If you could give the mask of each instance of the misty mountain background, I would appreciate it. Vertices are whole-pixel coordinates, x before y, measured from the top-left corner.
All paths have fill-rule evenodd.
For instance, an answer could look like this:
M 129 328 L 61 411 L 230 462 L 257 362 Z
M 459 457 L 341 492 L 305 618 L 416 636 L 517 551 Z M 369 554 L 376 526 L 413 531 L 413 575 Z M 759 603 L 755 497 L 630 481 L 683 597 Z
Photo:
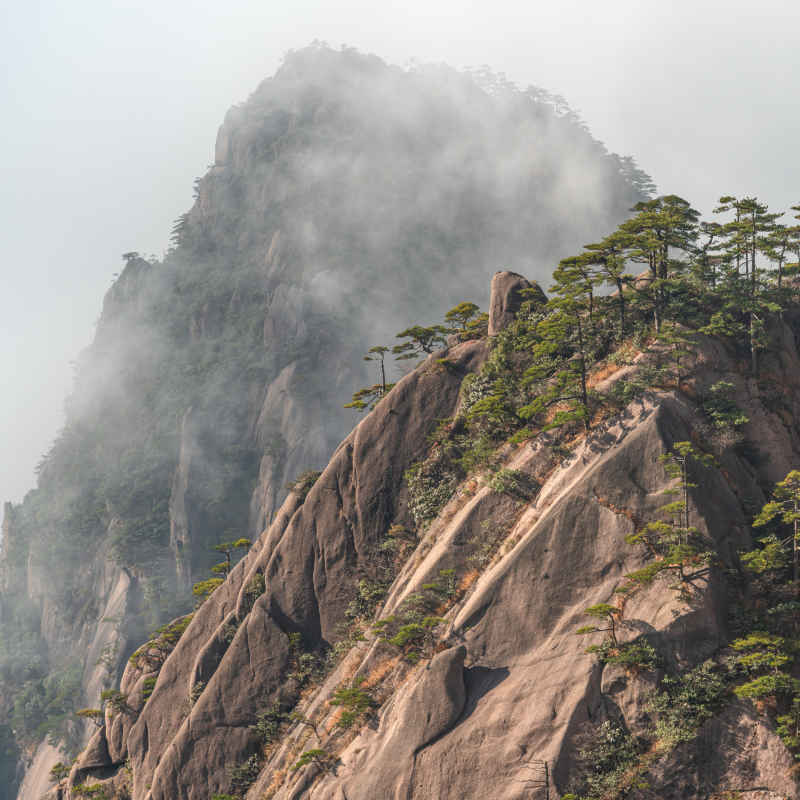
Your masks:
M 54 746 L 73 754 L 88 731 L 75 723 L 72 711 L 115 683 L 128 655 L 158 625 L 192 607 L 191 588 L 218 558 L 212 546 L 223 539 L 259 536 L 299 472 L 321 467 L 359 416 L 342 408 L 354 389 L 377 378 L 361 357 L 370 345 L 396 343 L 395 333 L 411 324 L 439 323 L 447 309 L 465 299 L 485 306 L 491 273 L 504 268 L 545 280 L 558 260 L 612 228 L 654 187 L 632 159 L 610 154 L 562 99 L 538 88 L 520 89 L 487 70 L 467 74 L 443 66 L 393 67 L 374 56 L 318 44 L 289 54 L 276 74 L 228 112 L 217 138 L 215 162 L 195 184 L 195 204 L 174 223 L 172 247 L 162 260 L 126 252 L 122 272 L 106 295 L 93 343 L 79 357 L 63 430 L 38 466 L 38 483 L 21 504 L 6 504 L 0 585 L 0 696 L 5 785 L 15 785 L 20 753 L 53 755 Z
M 33 467 L 63 423 L 62 401 L 71 383 L 71 362 L 91 338 L 101 297 L 126 249 L 163 255 L 171 221 L 189 206 L 192 180 L 213 158 L 213 131 L 232 101 L 245 96 L 264 75 L 273 73 L 285 49 L 320 38 L 335 44 L 347 42 L 403 65 L 411 58 L 460 66 L 488 63 L 525 85 L 534 83 L 564 95 L 591 123 L 593 134 L 617 152 L 634 153 L 657 179 L 662 192 L 679 194 L 708 216 L 721 192 L 758 195 L 780 209 L 795 204 L 800 163 L 795 156 L 800 126 L 800 110 L 792 101 L 800 74 L 800 7 L 780 0 L 759 3 L 675 0 L 668 8 L 624 0 L 596 4 L 571 0 L 556 5 L 502 0 L 490 6 L 452 2 L 385 4 L 354 0 L 334 6 L 310 0 L 288 4 L 233 0 L 223 7 L 186 2 L 121 4 L 44 2 L 4 6 L 0 28 L 0 103 L 6 123 L 0 135 L 0 211 L 3 221 L 3 313 L 0 317 L 0 354 L 6 390 L 0 398 L 0 500 L 19 501 L 34 482 Z

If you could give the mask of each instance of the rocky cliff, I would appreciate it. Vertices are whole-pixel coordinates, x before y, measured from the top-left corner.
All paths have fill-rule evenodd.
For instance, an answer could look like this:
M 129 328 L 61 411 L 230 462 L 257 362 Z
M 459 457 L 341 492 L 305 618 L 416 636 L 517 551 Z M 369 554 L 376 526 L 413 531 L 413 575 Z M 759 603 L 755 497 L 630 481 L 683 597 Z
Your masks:
M 0 774 L 6 775 L 0 798 L 14 798 L 17 779 L 29 766 L 20 798 L 39 798 L 58 746 L 67 762 L 95 728 L 74 718 L 75 708 L 98 705 L 98 693 L 118 683 L 131 652 L 157 627 L 192 608 L 191 586 L 208 575 L 219 541 L 276 536 L 289 515 L 286 485 L 301 472 L 323 466 L 357 419 L 341 408 L 354 389 L 374 379 L 360 358 L 369 346 L 394 339 L 410 322 L 433 323 L 457 301 L 485 298 L 487 275 L 504 265 L 536 275 L 555 259 L 617 222 L 650 186 L 630 160 L 609 154 L 573 113 L 540 90 L 520 90 L 488 75 L 477 78 L 440 67 L 403 71 L 356 52 L 315 47 L 289 54 L 280 70 L 228 114 L 219 132 L 214 163 L 196 183 L 194 205 L 175 224 L 173 246 L 160 262 L 126 252 L 124 268 L 106 296 L 94 342 L 79 359 L 65 427 L 40 464 L 37 486 L 21 505 L 7 508 L 0 569 Z M 457 388 L 450 374 L 435 378 L 445 383 L 414 401 L 450 415 Z M 202 614 L 222 613 L 223 643 L 208 648 L 197 681 L 209 684 L 229 630 L 231 608 Z M 378 522 L 330 558 L 346 564 L 378 536 Z M 375 520 L 405 512 L 394 487 L 376 498 Z M 233 752 L 251 738 L 243 718 L 235 716 Z M 317 623 L 308 646 L 331 641 L 330 620 Z M 322 612 L 334 620 L 342 609 L 327 598 Z M 328 591 L 346 594 L 349 586 L 332 579 Z M 409 443 L 408 464 L 424 441 Z M 135 736 L 156 736 L 143 722 Z M 159 734 L 172 738 L 174 721 Z
M 656 340 L 594 365 L 590 382 L 607 403 L 586 432 L 576 426 L 525 433 L 500 445 L 493 460 L 440 493 L 442 445 L 465 421 L 482 379 L 496 370 L 524 296 L 523 314 L 535 321 L 544 296 L 522 278 L 505 272 L 493 280 L 491 337 L 451 343 L 402 379 L 340 445 L 306 494 L 292 492 L 248 554 L 194 614 L 165 659 L 134 659 L 122 678 L 125 708 L 106 709 L 105 721 L 53 797 L 109 796 L 149 800 L 225 798 L 431 798 L 626 797 L 667 799 L 749 797 L 772 800 L 798 797 L 793 757 L 777 733 L 769 704 L 753 705 L 721 685 L 724 656 L 756 596 L 743 587 L 740 553 L 752 546 L 752 513 L 799 458 L 800 318 L 795 310 L 776 321 L 759 380 L 749 376 L 735 348 L 711 337 L 698 340 L 691 372 L 675 387 L 646 387 L 613 405 L 609 400 L 648 372 L 664 353 Z M 692 533 L 714 557 L 693 551 L 679 577 L 668 568 L 632 588 L 631 577 L 652 562 L 652 554 L 630 537 L 658 515 L 677 473 L 665 470 L 665 457 L 678 451 L 691 461 L 691 482 L 685 483 Z M 709 410 L 700 400 L 721 380 L 730 385 L 730 400 L 747 420 L 728 440 L 707 424 Z M 613 619 L 611 639 L 595 632 L 595 651 L 578 632 L 590 607 Z M 418 466 L 440 458 L 437 481 L 422 486 Z M 691 459 L 707 447 L 716 457 Z

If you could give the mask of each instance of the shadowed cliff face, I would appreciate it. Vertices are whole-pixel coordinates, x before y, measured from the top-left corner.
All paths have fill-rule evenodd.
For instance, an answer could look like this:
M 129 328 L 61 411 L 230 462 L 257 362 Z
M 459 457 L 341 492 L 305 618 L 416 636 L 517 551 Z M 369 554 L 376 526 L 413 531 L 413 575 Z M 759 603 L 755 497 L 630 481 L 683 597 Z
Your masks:
M 109 791 L 127 786 L 135 800 L 203 800 L 212 792 L 246 791 L 246 798 L 369 800 L 376 798 L 495 798 L 513 800 L 538 796 L 543 762 L 548 763 L 552 793 L 565 794 L 581 768 L 580 749 L 609 722 L 637 736 L 651 725 L 647 699 L 664 670 L 688 670 L 712 656 L 728 641 L 734 590 L 729 577 L 737 552 L 750 545 L 749 509 L 764 503 L 766 491 L 800 456 L 799 434 L 783 412 L 768 409 L 756 382 L 742 376 L 735 361 L 714 339 L 700 342 L 696 375 L 688 392 L 648 392 L 571 442 L 566 453 L 556 433 L 543 433 L 522 445 L 503 447 L 503 463 L 531 491 L 505 491 L 489 480 L 470 478 L 402 550 L 394 580 L 370 618 L 392 625 L 425 596 L 434 596 L 434 635 L 417 651 L 384 641 L 373 631 L 356 641 L 341 626 L 366 584 L 379 579 L 385 544 L 411 523 L 403 471 L 427 452 L 438 421 L 458 408 L 461 381 L 485 362 L 491 343 L 464 342 L 434 355 L 400 382 L 341 444 L 305 498 L 293 493 L 250 552 L 198 611 L 160 670 L 149 700 L 140 695 L 146 673 L 129 665 L 121 684 L 131 707 L 125 714 L 111 714 L 73 770 L 68 784 L 104 780 Z M 658 458 L 697 429 L 696 392 L 722 378 L 734 383 L 736 403 L 750 419 L 743 433 L 757 448 L 746 459 L 725 448 L 718 466 L 697 471 L 690 495 L 692 522 L 719 558 L 677 593 L 665 575 L 623 601 L 624 615 L 616 635 L 623 644 L 644 635 L 662 659 L 658 670 L 622 669 L 585 652 L 586 640 L 575 634 L 589 605 L 612 602 L 624 576 L 646 564 L 646 554 L 625 541 L 645 520 L 655 518 L 671 481 Z M 767 717 L 732 697 L 705 722 L 695 737 L 647 763 L 638 798 L 698 800 L 746 785 L 759 800 L 796 797 L 791 758 Z M 793 331 L 800 320 L 788 313 L 775 332 L 781 346 L 762 365 L 792 404 L 790 419 L 799 418 L 800 359 Z M 304 684 L 297 676 L 302 663 L 298 642 L 306 655 L 343 641 L 334 668 Z M 491 324 L 499 332 L 523 279 L 509 274 L 496 277 Z M 342 687 L 366 693 L 373 707 L 353 728 L 342 725 Z M 254 728 L 271 711 L 292 708 L 300 713 L 267 742 Z M 605 391 L 636 367 L 620 367 L 596 386 Z M 292 770 L 303 752 L 318 752 L 311 764 Z M 234 783 L 249 762 L 247 791 Z
M 64 429 L 40 466 L 38 485 L 11 514 L 13 531 L 3 545 L 4 575 L 0 600 L 5 647 L 0 658 L 13 657 L 0 697 L 20 699 L 14 724 L 28 748 L 47 731 L 74 749 L 90 729 L 75 724 L 66 705 L 96 705 L 98 690 L 118 678 L 130 649 L 163 621 L 191 608 L 190 588 L 215 561 L 213 545 L 224 539 L 260 536 L 278 512 L 289 481 L 304 470 L 322 467 L 356 419 L 341 407 L 355 388 L 375 380 L 360 357 L 371 344 L 388 343 L 410 323 L 432 324 L 456 303 L 469 298 L 485 304 L 488 276 L 501 265 L 543 275 L 555 260 L 617 223 L 640 196 L 644 177 L 593 139 L 574 114 L 557 107 L 539 91 L 522 92 L 497 80 L 490 85 L 442 67 L 403 71 L 358 53 L 315 47 L 289 55 L 280 70 L 227 115 L 218 135 L 215 162 L 197 183 L 194 206 L 176 222 L 173 247 L 160 263 L 128 252 L 123 271 L 107 294 L 94 341 L 78 361 Z M 48 778 L 37 767 L 36 786 Z

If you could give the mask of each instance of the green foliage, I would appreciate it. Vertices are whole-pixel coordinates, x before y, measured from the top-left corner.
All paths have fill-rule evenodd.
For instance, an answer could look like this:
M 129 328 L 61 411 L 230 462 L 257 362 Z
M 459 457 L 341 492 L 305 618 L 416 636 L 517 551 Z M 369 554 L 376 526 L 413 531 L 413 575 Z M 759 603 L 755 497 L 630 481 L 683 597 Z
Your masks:
M 610 720 L 606 720 L 590 732 L 590 741 L 579 751 L 578 764 L 579 778 L 572 780 L 573 796 L 578 795 L 584 800 L 603 800 L 625 796 L 618 793 L 624 786 L 627 773 L 638 763 L 641 747 L 635 738 L 617 723 Z
M 90 785 L 83 783 L 72 787 L 72 793 L 79 798 L 89 798 L 92 800 L 111 800 L 108 787 L 101 784 L 96 784 Z
M 200 581 L 194 584 L 192 589 L 192 593 L 196 599 L 196 608 L 200 607 L 216 589 L 224 583 L 224 578 L 215 577 Z
M 358 720 L 375 706 L 375 701 L 369 692 L 361 689 L 362 680 L 355 680 L 350 687 L 341 687 L 336 690 L 330 704 L 343 708 L 336 725 L 346 730 L 354 725 Z
M 403 601 L 397 614 L 382 618 L 373 624 L 373 629 L 382 640 L 402 650 L 406 659 L 414 663 L 429 651 L 434 642 L 434 630 L 445 621 L 434 613 L 448 606 L 457 594 L 457 576 L 454 570 L 440 570 L 436 580 L 421 587 L 421 591 L 411 594 Z
M 266 590 L 266 585 L 264 575 L 260 572 L 256 572 L 247 583 L 244 593 L 247 601 L 248 608 L 251 610 L 257 600 Z
M 608 639 L 595 648 L 589 650 L 597 654 L 598 660 L 604 663 L 617 665 L 632 671 L 647 670 L 655 670 L 661 666 L 661 659 L 653 646 L 645 639 L 639 638 L 630 642 L 619 644 L 615 647 Z
M 473 335 L 480 335 L 479 331 L 481 326 L 485 322 L 479 308 L 475 303 L 465 301 L 460 303 L 445 313 L 445 321 L 450 324 L 450 331 L 459 334 L 461 338 L 472 338 Z
M 724 429 L 729 428 L 736 429 L 747 423 L 749 420 L 735 403 L 733 397 L 735 388 L 733 384 L 725 381 L 719 381 L 710 387 L 707 394 L 702 403 L 703 409 L 709 417 L 716 428 Z
M 408 652 L 417 653 L 424 645 L 432 642 L 432 630 L 444 621 L 441 617 L 429 616 L 418 622 L 407 623 L 401 626 L 393 636 L 387 640 L 391 644 Z
M 261 767 L 260 757 L 254 753 L 246 761 L 241 764 L 228 768 L 228 775 L 230 783 L 230 787 L 236 795 L 243 796 L 258 777 Z
M 312 764 L 316 766 L 324 772 L 329 772 L 333 770 L 335 763 L 335 758 L 326 751 L 322 749 L 314 749 L 303 752 L 297 762 L 290 768 L 292 772 L 296 771 L 308 765 Z
M 393 347 L 392 352 L 398 360 L 414 359 L 430 353 L 445 344 L 447 329 L 440 325 L 425 327 L 414 325 L 397 334 L 397 338 L 409 340 Z
M 188 614 L 159 627 L 152 635 L 151 639 L 135 651 L 129 658 L 129 663 L 135 668 L 145 670 L 158 670 L 175 646 L 193 618 L 193 614 Z M 210 579 L 210 582 L 216 582 L 214 588 L 222 583 L 222 579 Z
M 618 645 L 616 634 L 616 627 L 617 619 L 622 613 L 620 608 L 606 603 L 600 603 L 586 608 L 583 613 L 588 616 L 606 623 L 607 627 L 597 627 L 597 625 L 589 625 L 578 628 L 576 632 L 579 636 L 599 632 L 609 632 L 609 637 L 608 641 L 615 649 Z
M 205 688 L 206 684 L 204 681 L 198 681 L 192 685 L 189 694 L 189 701 L 190 705 L 194 706 L 197 701 Z
M 111 709 L 113 713 L 129 713 L 131 710 L 127 702 L 127 695 L 115 689 L 108 689 L 101 692 L 100 698 L 103 705 Z
M 393 576 L 398 566 L 403 563 L 410 552 L 416 544 L 416 536 L 402 525 L 393 525 L 378 546 L 379 553 L 384 562 L 383 568 L 387 578 Z
M 385 364 L 385 355 L 390 352 L 389 348 L 382 346 L 374 346 L 369 349 L 368 353 L 364 357 L 364 361 L 375 361 L 379 363 L 380 373 L 380 382 L 356 391 L 353 395 L 351 402 L 345 404 L 343 408 L 353 408 L 360 411 L 373 409 L 384 395 L 393 388 L 394 383 L 388 383 L 386 379 Z
M 61 762 L 58 762 L 52 766 L 49 772 L 49 780 L 53 783 L 58 783 L 68 776 L 70 772 L 70 768 Z
M 779 672 L 759 676 L 738 686 L 734 690 L 735 694 L 741 698 L 758 700 L 769 697 L 791 696 L 800 692 L 800 681 L 785 673 Z
M 394 383 L 379 384 L 381 383 L 368 386 L 358 390 L 354 393 L 350 402 L 344 404 L 343 408 L 352 408 L 361 411 L 367 410 L 370 411 L 374 409 L 380 399 L 389 391 L 394 387 Z
M 741 559 L 743 566 L 749 571 L 757 575 L 762 575 L 766 573 L 781 573 L 788 565 L 789 561 L 782 542 L 774 535 L 770 535 L 759 540 L 760 547 L 742 554 Z
M 405 472 L 405 479 L 409 492 L 408 507 L 418 529 L 422 529 L 437 516 L 439 512 L 452 496 L 459 482 L 458 474 L 452 471 L 442 459 L 430 459 L 413 465 Z
M 281 729 L 287 718 L 286 713 L 282 711 L 279 704 L 275 703 L 273 705 L 257 714 L 256 723 L 250 727 L 258 736 L 261 743 L 265 747 L 276 741 Z
M 98 727 L 102 727 L 104 723 L 105 713 L 103 709 L 99 708 L 84 708 L 76 711 L 75 714 L 79 717 L 90 721 Z
M 655 728 L 656 737 L 663 748 L 670 749 L 679 743 L 693 740 L 700 726 L 720 709 L 729 690 L 726 676 L 713 661 L 709 660 L 693 669 L 674 677 L 665 677 L 659 690 L 653 694 L 650 703 L 652 709 L 658 716 Z
M 643 545 L 652 560 L 643 567 L 626 575 L 628 583 L 619 590 L 627 594 L 638 586 L 649 586 L 662 572 L 674 572 L 681 581 L 675 588 L 683 595 L 686 591 L 686 584 L 695 575 L 707 569 L 713 558 L 713 552 L 709 548 L 710 543 L 703 538 L 695 527 L 690 526 L 689 490 L 698 486 L 689 480 L 689 467 L 711 467 L 714 462 L 712 457 L 699 451 L 689 442 L 676 442 L 668 453 L 663 454 L 659 458 L 673 484 L 662 493 L 669 496 L 679 495 L 680 499 L 666 503 L 659 508 L 659 512 L 669 520 L 653 520 L 626 537 L 626 543 Z
M 157 680 L 157 676 L 147 676 L 143 681 L 142 696 L 144 700 L 147 700 L 152 694 L 156 684 Z
M 79 745 L 75 737 L 76 731 L 73 726 L 75 710 L 81 696 L 81 670 L 79 665 L 72 663 L 62 670 L 54 670 L 44 676 L 26 681 L 15 693 L 10 718 L 10 723 L 20 743 L 32 743 L 40 741 L 46 737 L 51 744 L 63 743 L 71 753 Z
M 320 677 L 322 673 L 323 666 L 317 654 L 304 650 L 301 634 L 297 633 L 288 634 L 290 669 L 286 677 L 295 683 L 298 691 L 304 687 L 310 682 Z
M 299 496 L 300 500 L 305 500 L 309 492 L 320 476 L 322 472 L 315 470 L 308 470 L 303 472 L 299 475 L 284 488 L 295 493 Z
M 536 483 L 525 473 L 517 470 L 502 468 L 491 475 L 487 483 L 492 490 L 498 493 L 504 493 L 525 500 L 530 500 L 536 491 Z
M 778 716 L 776 731 L 788 749 L 794 753 L 795 759 L 800 760 L 800 697 L 794 697 L 788 713 Z
M 361 579 L 358 584 L 356 597 L 350 602 L 345 612 L 345 616 L 352 621 L 361 618 L 367 618 L 371 616 L 380 602 L 386 594 L 389 586 L 384 583 L 378 583 L 370 581 L 366 579 Z

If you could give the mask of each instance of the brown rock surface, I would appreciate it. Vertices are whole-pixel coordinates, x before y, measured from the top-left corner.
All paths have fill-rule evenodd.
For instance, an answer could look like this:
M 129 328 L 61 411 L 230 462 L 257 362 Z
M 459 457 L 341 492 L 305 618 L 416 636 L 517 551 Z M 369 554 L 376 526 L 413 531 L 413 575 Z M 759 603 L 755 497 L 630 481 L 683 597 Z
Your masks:
M 485 569 L 474 569 L 464 594 L 446 612 L 441 652 L 413 667 L 387 657 L 379 641 L 360 642 L 320 687 L 301 700 L 302 713 L 317 720 L 321 742 L 303 725 L 288 726 L 270 751 L 247 799 L 390 800 L 522 800 L 531 796 L 530 779 L 540 761 L 548 761 L 556 794 L 567 793 L 582 736 L 603 720 L 617 720 L 635 733 L 647 725 L 646 699 L 658 676 L 601 665 L 575 633 L 589 604 L 612 602 L 625 575 L 646 563 L 644 554 L 624 541 L 640 520 L 654 517 L 670 481 L 657 457 L 688 438 L 698 419 L 695 403 L 685 394 L 651 391 L 596 427 L 566 457 L 554 458 L 549 433 L 521 447 L 505 447 L 505 466 L 527 475 L 539 489 L 524 501 L 479 483 L 458 491 L 421 535 L 415 551 L 401 569 L 378 614 L 396 614 L 405 599 L 451 567 L 464 576 L 491 524 L 502 537 L 496 556 Z M 400 382 L 343 442 L 304 500 L 291 494 L 254 548 L 198 612 L 159 673 L 157 685 L 126 738 L 134 777 L 133 800 L 206 800 L 209 793 L 229 791 L 228 767 L 239 764 L 259 748 L 251 728 L 257 711 L 281 699 L 292 658 L 286 633 L 300 633 L 305 649 L 334 642 L 359 578 L 373 576 L 375 545 L 391 524 L 406 521 L 403 471 L 426 451 L 428 432 L 457 406 L 461 377 L 483 363 L 485 344 L 469 341 L 448 351 L 449 369 L 432 358 Z M 765 490 L 800 454 L 797 434 L 762 403 L 757 385 L 736 376 L 734 366 L 713 343 L 701 343 L 702 381 L 735 378 L 736 400 L 750 418 L 750 437 L 771 449 L 769 461 L 725 451 L 722 468 L 704 471 L 690 495 L 693 524 L 713 541 L 722 563 L 696 579 L 690 597 L 678 596 L 665 575 L 627 601 L 618 637 L 625 642 L 645 633 L 669 669 L 701 663 L 729 639 L 727 568 L 750 539 L 749 519 L 742 509 L 765 502 Z M 659 800 L 696 800 L 749 786 L 760 800 L 797 797 L 791 759 L 768 717 L 737 701 L 706 723 L 695 740 L 681 745 L 646 776 Z M 336 731 L 333 692 L 358 674 L 374 692 L 378 673 L 390 689 L 372 719 L 348 737 Z M 788 391 L 794 418 L 800 418 L 800 362 L 793 337 L 785 336 L 784 351 L 764 364 Z M 290 770 L 302 751 L 319 746 L 332 748 L 333 767 Z M 267 590 L 253 605 L 245 591 L 257 574 L 263 575 Z M 189 692 L 200 682 L 203 689 L 192 706 Z M 229 644 L 225 631 L 237 628 Z M 122 686 L 136 685 L 128 674 Z
M 378 537 L 405 513 L 402 503 L 404 470 L 425 452 L 428 435 L 438 420 L 454 411 L 462 376 L 477 369 L 485 355 L 485 344 L 469 341 L 449 351 L 450 369 L 439 366 L 433 358 L 402 380 L 342 444 L 300 507 L 291 495 L 260 543 L 233 571 L 224 585 L 201 607 L 161 670 L 154 691 L 129 735 L 128 748 L 134 772 L 134 797 L 206 800 L 207 790 L 224 791 L 227 780 L 225 766 L 243 761 L 254 748 L 253 725 L 257 708 L 277 696 L 287 665 L 287 632 L 299 631 L 307 648 L 335 640 L 339 621 L 352 597 L 359 570 L 369 570 Z M 189 707 L 190 680 L 209 671 L 209 645 L 217 653 L 219 628 L 235 608 L 237 596 L 255 570 L 264 574 L 267 590 L 243 621 L 194 706 Z

